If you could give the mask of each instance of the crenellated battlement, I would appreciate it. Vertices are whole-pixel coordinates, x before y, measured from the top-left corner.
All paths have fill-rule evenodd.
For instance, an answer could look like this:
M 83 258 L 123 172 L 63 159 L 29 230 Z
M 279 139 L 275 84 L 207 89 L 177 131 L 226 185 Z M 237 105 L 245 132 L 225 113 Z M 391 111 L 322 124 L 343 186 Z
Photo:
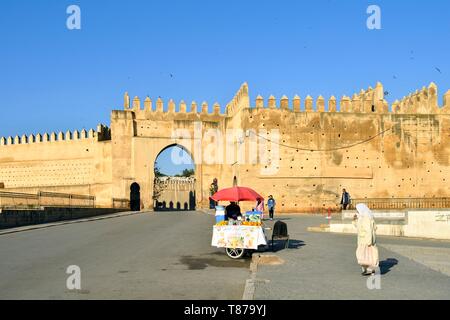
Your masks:
M 324 97 L 320 95 L 314 103 L 314 99 L 309 95 L 304 99 L 303 108 L 302 107 L 302 99 L 297 94 L 293 98 L 291 102 L 285 94 L 280 99 L 278 104 L 277 99 L 272 95 L 268 98 L 266 105 L 264 102 L 264 98 L 260 95 L 258 95 L 255 101 L 255 109 L 274 109 L 287 110 L 295 112 L 336 112 L 337 105 L 337 101 L 334 96 L 330 97 L 326 102 Z M 348 101 L 351 101 L 347 96 Z
M 444 96 L 444 104 L 441 109 L 438 104 L 437 87 L 433 82 L 428 88 L 424 87 L 401 100 L 396 100 L 391 107 L 385 99 L 384 87 L 379 81 L 374 88 L 361 89 L 358 93 L 354 93 L 350 96 L 344 95 L 339 100 L 334 96 L 325 99 L 321 94 L 316 99 L 309 95 L 303 99 L 297 94 L 291 100 L 285 95 L 278 99 L 272 95 L 265 100 L 261 95 L 256 96 L 254 108 L 250 104 L 249 91 L 247 83 L 242 84 L 238 91 L 230 102 L 225 106 L 225 114 L 221 114 L 218 102 L 214 104 L 211 111 L 206 101 L 199 104 L 195 101 L 191 102 L 189 111 L 184 99 L 180 101 L 177 108 L 175 101 L 171 99 L 168 101 L 166 111 L 164 102 L 161 97 L 157 98 L 155 105 L 150 97 L 145 98 L 142 110 L 140 98 L 136 96 L 131 100 L 127 91 L 124 96 L 124 111 L 134 111 L 138 118 L 151 119 L 151 115 L 174 115 L 176 119 L 183 115 L 192 115 L 232 117 L 245 108 L 289 110 L 293 112 L 327 112 L 381 114 L 391 113 L 408 114 L 436 114 L 441 113 L 450 114 L 450 89 Z M 127 114 L 113 116 L 118 118 L 127 117 Z M 216 117 L 211 119 L 221 119 Z
M 158 97 L 154 107 L 152 98 L 147 96 L 144 101 L 144 107 L 142 110 L 140 98 L 136 96 L 133 100 L 131 107 L 129 102 L 130 98 L 127 91 L 124 96 L 124 111 L 131 111 L 138 115 L 144 114 L 145 118 L 149 118 L 153 115 L 189 115 L 187 114 L 210 115 L 217 116 L 222 115 L 220 111 L 220 104 L 214 103 L 212 111 L 210 111 L 208 103 L 204 100 L 200 105 L 195 101 L 191 102 L 189 112 L 187 109 L 187 105 L 185 101 L 181 100 L 178 105 L 178 111 L 176 102 L 172 99 L 168 100 L 166 112 L 164 109 L 165 104 L 162 98 Z M 113 116 L 116 118 L 127 117 L 126 114 L 122 116 L 118 114 Z
M 40 134 L 41 133 L 35 134 L 25 135 L 12 137 L 12 136 L 0 138 L 0 146 L 21 145 L 43 143 L 50 143 L 71 141 L 84 140 L 89 139 L 98 141 L 111 140 L 111 133 L 110 128 L 102 124 L 98 124 L 96 132 L 94 129 L 87 130 L 83 129 L 80 131 L 76 130 L 72 132 L 72 131 L 61 132 L 55 133 L 55 132 Z
M 450 90 L 444 96 L 444 105 L 441 109 L 438 104 L 438 89 L 435 83 L 431 83 L 428 87 L 424 87 L 420 90 L 417 90 L 409 95 L 404 97 L 400 100 L 395 101 L 392 106 L 392 112 L 400 114 L 425 114 L 450 113 L 448 97 L 450 97 Z
M 227 104 L 225 109 L 226 111 L 227 116 L 233 116 L 237 113 L 244 108 L 248 108 L 250 105 L 249 92 L 248 88 L 248 84 L 246 82 L 242 84 L 240 88 L 231 101 Z
M 280 99 L 278 104 L 276 99 L 272 94 L 268 99 L 266 105 L 264 102 L 264 98 L 260 95 L 258 95 L 255 101 L 255 108 L 263 108 L 289 110 L 296 112 L 339 112 L 359 113 L 363 112 L 372 113 L 381 113 L 388 112 L 388 103 L 384 99 L 383 87 L 381 83 L 377 83 L 375 89 L 370 87 L 366 90 L 362 90 L 357 94 L 355 93 L 352 97 L 344 96 L 340 99 L 339 106 L 335 96 L 331 96 L 326 102 L 325 98 L 321 95 L 315 100 L 309 95 L 304 99 L 303 108 L 302 105 L 302 98 L 296 94 L 290 103 L 289 98 L 284 94 Z
M 187 185 L 189 184 L 193 186 L 194 186 L 195 182 L 195 177 L 173 177 L 166 176 L 158 178 L 160 182 L 164 185 L 169 186 Z
M 268 98 L 266 103 L 261 95 L 257 96 L 255 102 L 255 108 L 258 109 L 266 108 L 271 109 L 290 110 L 294 112 L 330 112 L 353 113 L 390 113 L 389 104 L 384 98 L 384 91 L 382 83 L 378 83 L 374 88 L 370 87 L 367 89 L 354 94 L 350 97 L 345 95 L 341 97 L 339 104 L 335 96 L 331 96 L 327 101 L 321 95 L 315 99 L 309 95 L 303 100 L 296 94 L 291 102 L 285 94 L 280 98 L 278 104 L 276 98 L 272 95 Z M 429 87 L 416 92 L 404 98 L 400 101 L 396 100 L 392 105 L 392 113 L 427 114 L 450 113 L 450 89 L 444 96 L 444 104 L 442 108 L 439 107 L 437 96 L 437 86 L 432 82 Z

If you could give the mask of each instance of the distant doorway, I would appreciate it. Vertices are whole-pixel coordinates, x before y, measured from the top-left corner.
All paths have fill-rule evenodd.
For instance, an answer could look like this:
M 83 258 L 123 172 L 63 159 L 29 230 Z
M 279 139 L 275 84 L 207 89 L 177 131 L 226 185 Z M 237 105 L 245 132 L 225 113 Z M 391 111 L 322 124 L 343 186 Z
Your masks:
M 138 183 L 132 183 L 130 187 L 130 210 L 133 211 L 140 211 L 140 187 Z

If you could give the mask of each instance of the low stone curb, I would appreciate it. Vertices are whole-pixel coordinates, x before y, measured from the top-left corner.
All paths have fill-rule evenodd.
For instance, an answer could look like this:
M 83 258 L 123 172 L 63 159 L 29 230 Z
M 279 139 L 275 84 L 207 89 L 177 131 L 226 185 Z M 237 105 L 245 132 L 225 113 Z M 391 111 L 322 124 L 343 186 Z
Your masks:
M 330 231 L 329 227 L 324 227 L 320 226 L 318 227 L 309 227 L 308 226 L 307 231 L 312 232 L 330 232 Z
M 196 211 L 200 212 L 204 214 L 213 215 L 215 215 L 215 212 L 211 209 L 197 209 Z
M 89 218 L 85 218 L 51 223 L 35 225 L 26 226 L 8 229 L 0 230 L 0 236 L 3 235 L 21 232 L 34 230 L 52 227 L 69 224 L 79 223 L 99 220 L 115 218 L 143 213 L 144 212 L 125 212 L 121 213 L 110 214 L 104 216 L 100 216 Z
M 252 261 L 250 265 L 250 273 L 251 271 L 250 279 L 247 279 L 243 295 L 242 300 L 254 300 L 255 291 L 257 283 L 262 283 L 260 282 L 267 283 L 271 281 L 269 280 L 261 279 L 257 279 L 257 270 L 259 264 L 272 265 L 279 265 L 284 263 L 285 261 L 277 256 L 272 254 L 265 254 L 255 253 L 252 257 Z
M 259 260 L 259 256 L 260 255 L 256 254 L 252 256 L 252 261 L 250 265 L 250 279 L 247 279 L 246 282 L 242 300 L 252 300 L 254 299 L 255 289 L 256 278 L 257 268 Z

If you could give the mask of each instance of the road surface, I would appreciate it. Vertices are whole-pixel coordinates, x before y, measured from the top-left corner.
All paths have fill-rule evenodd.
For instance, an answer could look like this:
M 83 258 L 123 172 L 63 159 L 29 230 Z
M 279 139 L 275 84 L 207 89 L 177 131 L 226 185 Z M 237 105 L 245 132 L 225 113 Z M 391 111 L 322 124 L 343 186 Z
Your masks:
M 0 299 L 241 299 L 249 272 L 249 260 L 234 261 L 228 258 L 222 250 L 210 247 L 214 217 L 203 213 L 165 213 L 146 213 L 116 218 L 65 225 L 4 235 L 0 236 Z M 72 265 L 79 266 L 81 271 L 81 290 L 67 290 L 66 281 L 70 274 L 66 274 L 67 268 Z
M 161 213 L 146 213 L 0 235 L 0 299 L 221 299 L 242 299 L 247 278 L 255 278 L 254 299 L 450 299 L 450 242 L 396 238 L 379 237 L 378 242 L 382 264 L 381 289 L 368 289 L 367 278 L 361 276 L 355 257 L 356 236 L 349 235 L 307 232 L 307 226 L 317 226 L 327 221 L 322 216 L 294 216 L 278 217 L 287 223 L 292 240 L 290 249 L 273 253 L 285 261 L 280 265 L 259 265 L 256 274 L 250 273 L 250 260 L 230 260 L 223 250 L 210 247 L 214 217 L 201 212 L 165 212 Z M 81 290 L 69 290 L 66 285 L 68 277 L 67 268 L 74 265 L 81 269 Z

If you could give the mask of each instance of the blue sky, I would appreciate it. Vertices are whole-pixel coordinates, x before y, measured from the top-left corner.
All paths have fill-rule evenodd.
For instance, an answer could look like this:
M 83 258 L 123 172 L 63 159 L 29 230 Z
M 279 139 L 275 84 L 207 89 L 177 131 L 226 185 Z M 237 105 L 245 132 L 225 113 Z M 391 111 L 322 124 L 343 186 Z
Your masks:
M 177 146 L 173 146 L 162 151 L 158 156 L 156 160 L 157 165 L 162 173 L 168 175 L 175 175 L 182 172 L 185 169 L 193 169 L 195 168 L 190 154 L 183 149 Z M 177 153 L 177 159 L 186 159 L 188 163 L 177 164 L 174 164 L 172 160 L 172 152 Z
M 440 101 L 446 90 L 450 89 L 450 18 L 450 2 L 442 0 L 418 1 L 354 1 L 346 0 L 292 1 L 238 0 L 216 1 L 167 1 L 33 0 L 2 0 L 0 4 L 0 136 L 93 128 L 99 123 L 109 124 L 110 111 L 121 107 L 125 90 L 134 96 L 169 99 L 191 101 L 226 104 L 245 80 L 249 83 L 252 100 L 260 93 L 265 98 L 272 94 L 279 98 L 284 94 L 291 98 L 298 93 L 303 99 L 308 93 L 315 98 L 322 93 L 323 97 L 348 95 L 381 81 L 389 93 L 387 100 L 392 102 L 434 81 L 438 85 Z M 66 27 L 66 8 L 72 4 L 80 5 L 82 15 L 82 29 L 70 31 Z M 366 29 L 367 7 L 371 4 L 379 5 L 382 11 L 382 30 Z

